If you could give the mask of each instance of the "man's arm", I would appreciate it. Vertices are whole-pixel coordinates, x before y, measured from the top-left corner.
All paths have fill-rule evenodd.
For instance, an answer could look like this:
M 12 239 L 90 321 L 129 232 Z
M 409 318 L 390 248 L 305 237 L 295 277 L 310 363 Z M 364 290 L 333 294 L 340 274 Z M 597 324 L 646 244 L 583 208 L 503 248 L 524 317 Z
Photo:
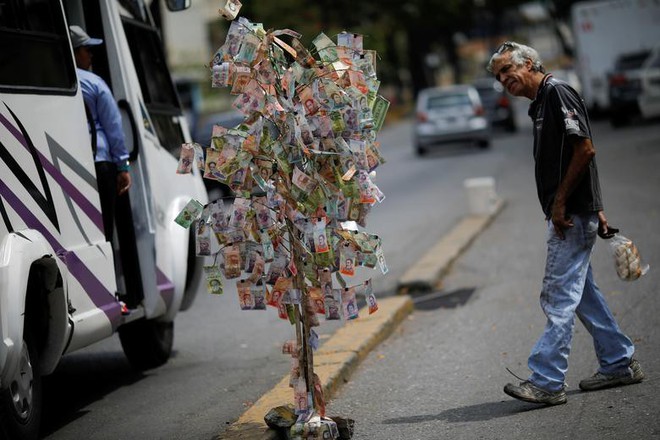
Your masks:
M 110 90 L 104 82 L 97 83 L 96 106 L 99 121 L 105 132 L 108 143 L 109 152 L 111 161 L 119 164 L 127 160 L 129 155 L 125 145 L 121 114 L 117 104 Z
M 97 109 L 100 121 L 104 129 L 108 143 L 109 152 L 111 160 L 118 166 L 117 185 L 117 194 L 121 195 L 127 192 L 131 185 L 132 181 L 127 169 L 128 159 L 129 154 L 126 148 L 123 131 L 120 111 L 112 94 L 105 83 L 99 84 L 99 92 L 97 96 Z
M 595 149 L 590 139 L 586 138 L 578 138 L 573 145 L 573 154 L 566 173 L 559 186 L 553 202 L 551 219 L 557 234 L 561 239 L 565 239 L 563 231 L 573 226 L 572 220 L 566 217 L 566 202 L 587 170 L 592 159 L 595 155 Z

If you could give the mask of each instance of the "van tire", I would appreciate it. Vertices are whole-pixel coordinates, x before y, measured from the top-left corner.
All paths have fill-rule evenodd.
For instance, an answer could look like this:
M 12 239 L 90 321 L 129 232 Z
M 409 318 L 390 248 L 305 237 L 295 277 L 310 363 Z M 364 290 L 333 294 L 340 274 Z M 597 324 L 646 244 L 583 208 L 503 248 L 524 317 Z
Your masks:
M 197 295 L 198 290 L 197 286 L 193 286 L 193 281 L 198 281 L 195 273 L 198 269 L 197 265 L 198 263 L 198 259 L 196 255 L 196 240 L 194 234 L 189 232 L 188 245 L 186 279 L 183 297 L 179 309 L 181 311 L 188 310 L 192 305 Z M 191 228 L 192 232 L 197 228 Z
M 32 335 L 31 329 L 26 326 L 24 338 L 24 351 L 21 356 L 19 375 L 24 378 L 31 376 L 31 381 L 27 386 L 30 390 L 23 390 L 23 394 L 27 392 L 23 397 L 28 399 L 24 413 L 14 402 L 14 398 L 18 398 L 21 393 L 17 394 L 11 391 L 16 391 L 17 382 L 13 381 L 7 389 L 0 390 L 0 438 L 28 440 L 38 439 L 43 406 L 42 383 L 38 367 L 38 353 L 36 347 L 36 342 Z
M 151 320 L 142 319 L 120 327 L 118 331 L 121 344 L 124 352 L 129 361 L 134 368 L 141 371 L 158 367 L 166 363 L 171 355 L 173 346 L 174 322 L 160 322 Z

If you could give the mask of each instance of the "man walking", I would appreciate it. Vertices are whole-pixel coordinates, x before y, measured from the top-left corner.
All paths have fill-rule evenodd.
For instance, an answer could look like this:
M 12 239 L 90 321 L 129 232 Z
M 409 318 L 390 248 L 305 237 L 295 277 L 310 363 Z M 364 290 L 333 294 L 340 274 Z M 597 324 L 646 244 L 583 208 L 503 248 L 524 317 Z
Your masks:
M 583 100 L 570 86 L 546 73 L 538 54 L 533 48 L 513 42 L 504 42 L 492 56 L 487 68 L 512 95 L 527 97 L 532 101 L 528 112 L 533 121 L 535 172 L 538 197 L 547 221 L 547 258 L 540 301 L 547 320 L 544 331 L 532 350 L 528 360 L 531 376 L 518 385 L 508 383 L 504 389 L 505 393 L 519 400 L 549 405 L 566 403 L 565 380 L 576 314 L 591 334 L 600 367 L 595 375 L 580 382 L 580 389 L 588 391 L 641 382 L 644 378 L 639 362 L 633 358 L 635 349 L 631 340 L 621 332 L 602 294 L 594 281 L 590 261 L 597 234 L 604 239 L 612 237 L 617 230 L 608 226 L 603 207 L 591 131 Z

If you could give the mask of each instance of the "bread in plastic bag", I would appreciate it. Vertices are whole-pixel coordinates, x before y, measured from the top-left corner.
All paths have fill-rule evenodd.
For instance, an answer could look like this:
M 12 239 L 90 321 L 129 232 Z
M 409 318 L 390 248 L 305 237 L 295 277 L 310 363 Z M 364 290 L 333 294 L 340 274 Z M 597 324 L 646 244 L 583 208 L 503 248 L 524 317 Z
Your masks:
M 648 272 L 649 265 L 642 265 L 641 258 L 638 250 L 634 243 L 629 239 L 617 233 L 609 242 L 614 254 L 616 271 L 620 279 L 628 281 L 632 281 L 637 279 Z

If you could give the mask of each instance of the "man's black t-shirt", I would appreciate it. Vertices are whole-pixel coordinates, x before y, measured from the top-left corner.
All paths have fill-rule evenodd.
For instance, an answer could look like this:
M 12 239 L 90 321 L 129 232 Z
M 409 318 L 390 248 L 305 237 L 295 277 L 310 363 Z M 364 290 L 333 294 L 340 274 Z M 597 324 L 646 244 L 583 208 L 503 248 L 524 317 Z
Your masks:
M 535 100 L 530 104 L 529 115 L 533 120 L 535 173 L 538 196 L 543 210 L 547 218 L 551 217 L 552 204 L 559 185 L 565 175 L 573 153 L 573 145 L 578 138 L 591 138 L 591 130 L 584 102 L 575 90 L 566 83 L 547 74 L 540 85 Z M 593 158 L 587 170 L 573 192 L 567 199 L 566 214 L 579 214 L 603 210 L 596 162 Z

